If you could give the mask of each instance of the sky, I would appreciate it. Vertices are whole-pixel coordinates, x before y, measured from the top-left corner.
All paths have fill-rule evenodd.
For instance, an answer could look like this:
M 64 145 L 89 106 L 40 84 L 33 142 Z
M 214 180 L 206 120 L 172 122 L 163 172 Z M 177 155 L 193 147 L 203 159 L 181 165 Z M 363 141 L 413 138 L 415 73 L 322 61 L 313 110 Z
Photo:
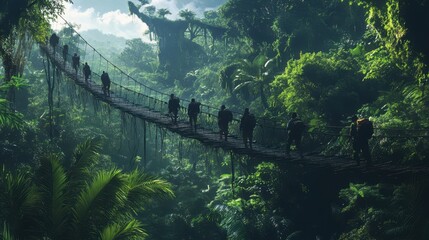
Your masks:
M 96 29 L 106 34 L 111 34 L 128 39 L 137 38 L 146 39 L 142 36 L 148 28 L 142 21 L 135 16 L 130 16 L 128 8 L 128 0 L 73 0 L 73 4 L 66 4 L 64 18 L 71 23 L 79 26 L 77 31 L 82 32 L 93 29 Z M 198 16 L 202 16 L 204 11 L 216 9 L 227 0 L 151 0 L 149 4 L 154 6 L 158 9 L 163 8 L 167 8 L 172 14 L 166 17 L 170 19 L 177 19 L 179 11 L 183 9 L 188 9 L 194 11 Z M 65 26 L 63 22 L 60 18 L 53 26 L 54 30 L 58 30 Z M 138 4 L 138 1 L 133 2 Z

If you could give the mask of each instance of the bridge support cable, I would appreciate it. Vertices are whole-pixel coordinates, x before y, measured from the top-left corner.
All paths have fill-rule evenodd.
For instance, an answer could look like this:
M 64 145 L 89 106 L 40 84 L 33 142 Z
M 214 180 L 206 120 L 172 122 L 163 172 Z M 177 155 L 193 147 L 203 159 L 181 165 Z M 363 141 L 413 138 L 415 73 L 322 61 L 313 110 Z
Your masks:
M 147 152 L 147 123 L 144 119 L 143 122 L 143 165 L 146 170 L 148 160 L 147 157 L 148 157 Z
M 54 94 L 56 78 L 55 76 L 56 72 L 56 67 L 53 63 L 51 67 L 51 61 L 47 55 L 46 54 L 46 59 L 47 60 L 43 59 L 43 63 L 45 72 L 45 78 L 48 85 L 48 105 L 49 109 L 48 113 L 49 131 L 49 136 L 52 141 L 53 135 L 54 115 L 53 117 L 54 111 L 53 112 L 54 104 Z M 55 49 L 54 52 L 55 54 Z
M 157 91 L 128 75 L 124 73 L 127 81 L 122 76 L 112 79 L 112 84 L 125 93 L 118 95 L 118 90 L 110 97 L 104 96 L 101 91 L 100 86 L 94 85 L 86 85 L 82 79 L 81 74 L 70 74 L 70 68 L 58 53 L 53 51 L 49 46 L 41 46 L 43 51 L 48 55 L 56 66 L 61 66 L 61 70 L 79 86 L 90 92 L 96 97 L 114 107 L 138 117 L 154 123 L 182 136 L 193 138 L 213 147 L 217 147 L 232 151 L 239 154 L 253 155 L 261 159 L 279 160 L 284 159 L 284 148 L 286 135 L 286 131 L 283 125 L 269 120 L 262 119 L 258 119 L 258 124 L 254 133 L 256 142 L 254 150 L 245 149 L 240 138 L 239 127 L 239 119 L 236 117 L 230 126 L 232 136 L 230 142 L 223 142 L 218 140 L 217 114 L 218 108 L 212 107 L 208 105 L 201 104 L 202 112 L 199 117 L 199 133 L 191 133 L 189 127 L 186 114 L 186 107 L 181 107 L 181 120 L 177 126 L 172 125 L 167 117 L 164 109 L 168 94 Z M 309 126 L 308 136 L 326 136 L 327 142 L 333 141 L 339 137 L 345 137 L 348 128 L 344 126 Z M 412 137 L 429 138 L 428 129 L 422 129 L 419 135 L 413 135 L 407 132 L 398 137 L 408 138 Z M 387 142 L 389 138 L 395 135 L 382 134 L 388 133 L 387 129 L 377 128 L 374 138 L 378 138 L 385 137 Z M 105 59 L 108 70 L 116 67 L 85 41 L 100 57 L 99 64 L 100 72 L 101 70 L 101 59 Z M 141 94 L 143 100 L 141 104 L 135 97 Z M 182 106 L 189 101 L 185 99 L 181 99 Z M 234 115 L 239 117 L 242 113 L 235 113 Z M 141 92 L 142 87 L 146 90 Z M 108 65 L 112 65 L 110 69 Z M 77 33 L 80 38 L 83 38 Z

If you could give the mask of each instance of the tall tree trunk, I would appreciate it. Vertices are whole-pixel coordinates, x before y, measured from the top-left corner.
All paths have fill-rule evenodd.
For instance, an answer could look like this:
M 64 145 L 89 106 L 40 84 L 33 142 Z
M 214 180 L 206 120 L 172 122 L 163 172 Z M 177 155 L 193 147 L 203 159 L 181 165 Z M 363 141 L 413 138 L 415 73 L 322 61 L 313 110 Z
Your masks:
M 33 42 L 30 36 L 24 33 L 20 35 L 15 35 L 15 37 L 10 37 L 1 41 L 0 42 L 0 56 L 2 59 L 2 63 L 4 71 L 4 81 L 7 83 L 11 81 L 13 77 L 19 77 L 23 75 L 25 60 L 26 53 L 28 53 L 31 49 Z M 13 107 L 15 100 L 16 88 L 11 87 L 8 92 L 6 98 L 11 103 L 11 107 Z
M 2 51 L 0 52 L 4 53 L 2 56 L 4 72 L 4 76 L 5 82 L 10 82 L 13 76 L 17 76 L 18 72 L 17 74 L 18 67 L 17 64 L 14 63 L 12 54 Z
M 17 76 L 18 74 L 18 65 L 14 63 L 14 59 L 11 53 L 3 51 L 3 48 L 1 51 L 1 56 L 3 61 L 4 75 L 4 80 L 7 84 L 11 81 L 13 76 Z M 14 109 L 15 95 L 15 90 L 12 86 L 10 89 L 9 87 L 7 94 L 6 93 L 6 98 L 9 102 L 10 103 L 10 107 Z
M 263 83 L 260 83 L 259 88 L 260 88 L 259 92 L 260 90 L 260 94 L 261 102 L 265 109 L 269 108 L 268 107 L 268 103 L 267 98 L 264 91 L 264 87 Z

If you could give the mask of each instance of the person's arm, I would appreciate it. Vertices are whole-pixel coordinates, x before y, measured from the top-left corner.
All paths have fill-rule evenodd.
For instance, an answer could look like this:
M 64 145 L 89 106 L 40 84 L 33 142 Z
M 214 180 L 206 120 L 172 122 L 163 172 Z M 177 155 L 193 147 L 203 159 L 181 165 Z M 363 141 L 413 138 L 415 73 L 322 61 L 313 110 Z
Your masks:
M 291 130 L 292 126 L 293 119 L 292 121 L 292 119 L 290 120 L 289 121 L 287 125 L 287 130 Z

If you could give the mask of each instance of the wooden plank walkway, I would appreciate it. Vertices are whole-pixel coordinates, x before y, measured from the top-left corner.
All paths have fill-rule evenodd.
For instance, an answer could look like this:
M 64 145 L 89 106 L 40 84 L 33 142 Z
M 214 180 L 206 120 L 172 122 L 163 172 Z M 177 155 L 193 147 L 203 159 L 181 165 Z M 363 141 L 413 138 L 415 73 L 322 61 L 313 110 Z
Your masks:
M 218 148 L 238 154 L 248 156 L 250 161 L 266 161 L 279 163 L 279 165 L 285 168 L 298 167 L 305 169 L 328 169 L 335 175 L 342 178 L 349 178 L 352 176 L 359 176 L 365 180 L 373 179 L 375 181 L 401 181 L 405 178 L 419 176 L 429 176 L 429 166 L 419 166 L 411 167 L 395 166 L 389 163 L 375 163 L 372 167 L 367 169 L 365 166 L 357 166 L 353 160 L 349 158 L 334 156 L 324 156 L 316 154 L 312 155 L 306 155 L 304 159 L 299 159 L 297 155 L 292 154 L 291 158 L 286 158 L 285 151 L 281 149 L 272 149 L 262 146 L 257 143 L 253 144 L 253 149 L 245 148 L 242 140 L 234 136 L 229 137 L 227 141 L 220 140 L 218 132 L 214 132 L 211 130 L 199 129 L 194 133 L 188 122 L 178 121 L 178 124 L 173 124 L 170 118 L 164 113 L 151 110 L 143 106 L 137 105 L 113 94 L 109 97 L 102 93 L 101 86 L 91 82 L 86 84 L 81 74 L 76 74 L 69 64 L 64 64 L 62 58 L 54 55 L 52 51 L 45 46 L 41 46 L 41 48 L 58 68 L 63 72 L 79 86 L 89 92 L 96 98 L 119 110 L 167 129 L 184 137 L 197 140 L 203 144 L 214 148 Z

